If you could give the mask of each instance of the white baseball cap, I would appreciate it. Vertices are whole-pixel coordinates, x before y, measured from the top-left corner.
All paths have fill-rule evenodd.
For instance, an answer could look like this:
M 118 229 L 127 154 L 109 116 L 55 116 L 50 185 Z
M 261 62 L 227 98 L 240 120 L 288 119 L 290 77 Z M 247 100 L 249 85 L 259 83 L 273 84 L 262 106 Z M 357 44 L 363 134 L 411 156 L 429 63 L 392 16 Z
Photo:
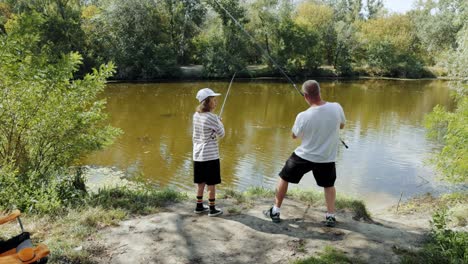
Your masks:
M 197 92 L 196 99 L 198 99 L 199 102 L 201 102 L 207 98 L 211 96 L 218 96 L 222 95 L 220 93 L 216 93 L 212 90 L 209 88 L 203 88 Z

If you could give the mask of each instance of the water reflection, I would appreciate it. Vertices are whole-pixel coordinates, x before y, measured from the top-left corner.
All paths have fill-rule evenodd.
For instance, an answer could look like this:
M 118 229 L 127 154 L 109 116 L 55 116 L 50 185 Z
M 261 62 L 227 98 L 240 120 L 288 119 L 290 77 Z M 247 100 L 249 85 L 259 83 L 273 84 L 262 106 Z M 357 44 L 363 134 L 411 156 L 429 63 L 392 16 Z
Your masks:
M 402 191 L 407 195 L 434 190 L 435 186 L 431 183 L 420 186 L 424 178 L 433 182 L 433 170 L 422 162 L 435 146 L 425 139 L 425 132 L 422 125 L 423 117 L 437 104 L 452 107 L 446 83 L 441 81 L 349 81 L 345 82 L 321 82 L 324 100 L 341 102 L 349 122 L 341 137 L 350 145 L 349 149 L 340 148 L 337 165 L 338 173 L 337 187 L 339 191 L 367 200 L 377 194 L 389 203 L 398 199 Z M 191 83 L 125 84 L 109 84 L 104 96 L 108 99 L 108 109 L 111 124 L 122 129 L 125 134 L 112 146 L 106 150 L 86 157 L 82 162 L 89 165 L 114 166 L 133 172 L 139 171 L 147 178 L 162 186 L 174 186 L 186 190 L 192 190 L 191 133 L 191 120 L 196 104 L 195 94 L 200 88 L 208 87 L 225 94 L 229 84 L 225 82 L 195 82 Z M 289 84 L 274 82 L 247 82 L 237 81 L 233 85 L 224 110 L 223 119 L 226 130 L 226 137 L 220 141 L 223 188 L 229 187 L 243 190 L 251 186 L 273 187 L 277 179 L 277 174 L 298 143 L 290 138 L 290 129 L 297 113 L 305 109 L 306 103 Z M 306 175 L 299 188 L 312 188 L 315 184 L 312 175 Z

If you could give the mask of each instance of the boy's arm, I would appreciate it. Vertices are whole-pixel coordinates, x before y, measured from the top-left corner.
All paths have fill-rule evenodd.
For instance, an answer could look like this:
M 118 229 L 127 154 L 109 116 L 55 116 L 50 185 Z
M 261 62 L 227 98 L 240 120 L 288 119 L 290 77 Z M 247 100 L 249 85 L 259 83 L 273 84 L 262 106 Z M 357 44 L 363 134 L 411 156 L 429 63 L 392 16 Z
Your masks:
M 220 121 L 222 120 L 218 118 L 218 128 L 216 132 L 218 137 L 220 137 L 221 138 L 225 136 L 225 132 L 223 123 Z

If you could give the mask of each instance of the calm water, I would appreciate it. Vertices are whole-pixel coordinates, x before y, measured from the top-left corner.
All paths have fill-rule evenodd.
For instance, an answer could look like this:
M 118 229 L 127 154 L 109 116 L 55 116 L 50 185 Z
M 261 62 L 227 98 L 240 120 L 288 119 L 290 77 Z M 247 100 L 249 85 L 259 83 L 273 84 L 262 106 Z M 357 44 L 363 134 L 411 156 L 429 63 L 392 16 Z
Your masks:
M 424 162 L 436 146 L 425 138 L 422 118 L 437 104 L 452 107 L 446 81 L 402 81 L 362 80 L 364 81 L 321 82 L 323 98 L 328 101 L 337 101 L 343 106 L 348 122 L 340 137 L 349 145 L 349 149 L 340 146 L 337 163 L 337 191 L 365 200 L 374 207 L 396 204 L 402 192 L 404 198 L 424 192 L 436 192 L 440 187 L 434 179 L 434 170 Z M 200 88 L 209 87 L 223 94 L 218 101 L 218 113 L 227 90 L 228 82 L 192 82 L 184 83 L 128 84 L 109 84 L 104 96 L 109 100 L 107 108 L 111 124 L 122 129 L 125 133 L 114 145 L 83 160 L 84 165 L 115 166 L 132 174 L 141 173 L 147 178 L 162 186 L 170 186 L 185 190 L 194 190 L 192 179 L 192 164 L 191 119 L 197 103 L 195 95 Z M 254 82 L 238 81 L 233 84 L 223 113 L 226 135 L 220 142 L 222 177 L 223 182 L 219 187 L 243 190 L 251 186 L 274 188 L 278 174 L 286 159 L 300 142 L 290 138 L 290 129 L 297 113 L 306 109 L 307 105 L 290 84 L 270 81 Z M 317 189 L 313 177 L 309 172 L 296 188 Z

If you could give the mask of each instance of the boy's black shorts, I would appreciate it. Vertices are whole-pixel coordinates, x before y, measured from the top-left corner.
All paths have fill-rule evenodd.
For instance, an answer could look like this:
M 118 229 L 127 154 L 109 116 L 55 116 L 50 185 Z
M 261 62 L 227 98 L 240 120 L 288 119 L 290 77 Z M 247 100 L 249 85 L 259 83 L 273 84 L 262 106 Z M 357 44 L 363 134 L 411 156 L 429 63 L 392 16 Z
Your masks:
M 221 183 L 220 166 L 220 161 L 221 160 L 217 159 L 216 160 L 204 161 L 194 161 L 194 183 L 205 183 L 208 185 L 212 185 L 219 184 Z
M 325 187 L 333 187 L 336 179 L 336 173 L 335 162 L 323 163 L 317 163 L 313 162 L 303 159 L 298 156 L 293 152 L 289 159 L 286 162 L 284 166 L 279 175 L 282 179 L 290 183 L 299 183 L 304 174 L 312 170 L 313 174 L 318 186 Z

